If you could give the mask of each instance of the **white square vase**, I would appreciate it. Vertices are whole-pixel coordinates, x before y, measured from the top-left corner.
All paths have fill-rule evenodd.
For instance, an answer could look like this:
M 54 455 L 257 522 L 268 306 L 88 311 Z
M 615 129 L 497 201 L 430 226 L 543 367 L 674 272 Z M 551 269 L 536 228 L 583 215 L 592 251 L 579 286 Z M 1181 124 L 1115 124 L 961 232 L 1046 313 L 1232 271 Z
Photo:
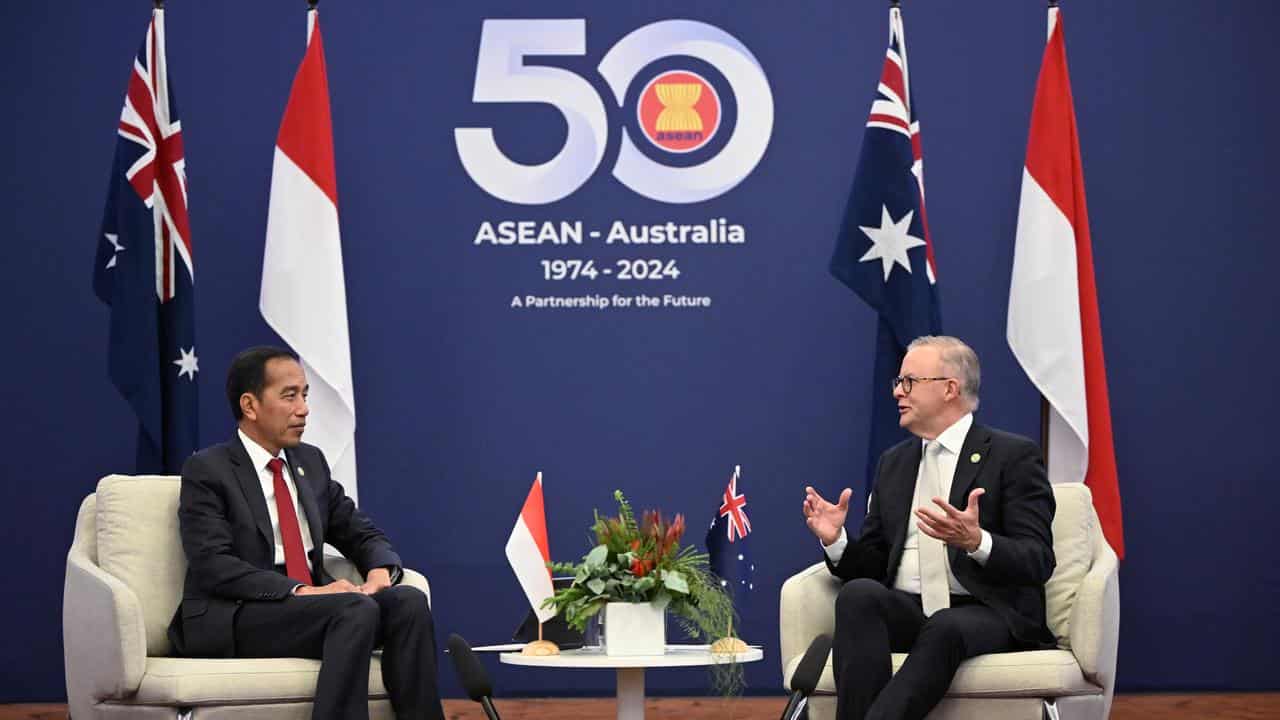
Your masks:
M 648 603 L 609 602 L 603 608 L 603 645 L 607 656 L 648 656 L 663 655 L 665 651 L 665 604 Z

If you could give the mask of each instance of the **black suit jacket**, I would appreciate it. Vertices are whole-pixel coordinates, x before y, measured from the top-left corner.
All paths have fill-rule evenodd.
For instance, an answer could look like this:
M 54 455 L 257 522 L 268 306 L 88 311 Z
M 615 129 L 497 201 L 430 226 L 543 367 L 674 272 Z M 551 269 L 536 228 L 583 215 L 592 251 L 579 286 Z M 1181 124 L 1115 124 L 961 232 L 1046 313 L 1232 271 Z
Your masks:
M 973 423 L 963 443 L 949 498 L 950 504 L 963 510 L 970 492 L 979 487 L 986 489 L 979 501 L 979 523 L 994 540 L 986 565 L 979 564 L 958 548 L 947 546 L 948 562 L 956 578 L 975 598 L 1000 613 L 1016 639 L 1029 646 L 1050 646 L 1054 640 L 1045 623 L 1044 585 L 1055 567 L 1051 528 L 1055 502 L 1038 445 L 1026 438 Z M 849 543 L 838 565 L 826 560 L 831 571 L 841 579 L 872 578 L 892 587 L 901 559 L 909 522 L 914 522 L 914 493 L 922 449 L 921 440 L 913 437 L 887 450 L 880 458 L 870 505 L 857 540 Z
M 188 564 L 181 603 L 169 627 L 169 636 L 176 654 L 197 657 L 231 657 L 235 653 L 233 623 L 236 610 L 244 601 L 281 601 L 289 596 L 298 582 L 275 570 L 273 529 L 258 474 L 238 437 L 192 455 L 183 466 L 178 513 L 181 538 Z M 384 566 L 401 567 L 401 561 L 384 534 L 355 505 L 333 478 L 322 452 L 314 446 L 304 444 L 284 451 L 309 528 L 314 549 L 307 555 L 315 585 L 333 582 L 323 566 L 323 547 L 326 542 L 337 548 L 365 574 L 371 569 Z

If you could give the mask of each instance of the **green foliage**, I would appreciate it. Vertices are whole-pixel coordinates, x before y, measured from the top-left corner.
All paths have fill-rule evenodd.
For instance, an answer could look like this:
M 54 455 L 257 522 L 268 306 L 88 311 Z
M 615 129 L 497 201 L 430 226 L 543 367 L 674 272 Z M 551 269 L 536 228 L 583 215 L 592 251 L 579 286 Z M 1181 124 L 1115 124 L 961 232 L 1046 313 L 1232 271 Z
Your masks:
M 609 602 L 654 602 L 666 604 L 683 632 L 696 642 L 709 643 L 724 636 L 730 627 L 737 627 L 737 617 L 730 597 L 708 567 L 708 556 L 693 547 L 679 545 L 686 525 L 682 514 L 667 521 L 658 511 L 646 511 L 639 522 L 622 492 L 615 489 L 614 496 L 620 510 L 615 518 L 594 512 L 593 546 L 579 563 L 549 563 L 554 574 L 574 576 L 572 585 L 557 591 L 543 604 L 555 608 L 571 627 L 584 632 L 588 622 Z M 743 687 L 741 666 L 735 662 L 712 664 L 713 686 L 724 695 L 738 694 Z

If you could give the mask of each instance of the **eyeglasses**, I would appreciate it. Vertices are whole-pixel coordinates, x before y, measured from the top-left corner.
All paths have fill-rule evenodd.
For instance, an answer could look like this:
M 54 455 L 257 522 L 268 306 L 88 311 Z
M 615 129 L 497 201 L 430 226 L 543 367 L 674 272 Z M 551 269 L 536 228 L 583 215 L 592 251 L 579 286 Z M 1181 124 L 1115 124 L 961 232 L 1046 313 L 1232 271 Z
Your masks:
M 940 381 L 954 379 L 950 377 L 915 377 L 909 376 L 897 376 L 892 379 L 892 388 L 896 389 L 901 383 L 904 394 L 910 394 L 913 388 L 914 383 L 932 381 Z

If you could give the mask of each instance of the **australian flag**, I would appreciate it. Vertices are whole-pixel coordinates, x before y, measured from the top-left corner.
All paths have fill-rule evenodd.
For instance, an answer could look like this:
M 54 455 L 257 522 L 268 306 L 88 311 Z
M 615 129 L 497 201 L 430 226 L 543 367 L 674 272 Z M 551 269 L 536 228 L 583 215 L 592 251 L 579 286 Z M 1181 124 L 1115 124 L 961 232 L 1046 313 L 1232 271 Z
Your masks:
M 912 97 L 901 11 L 897 7 L 890 9 L 890 37 L 883 68 L 866 126 L 860 155 L 842 226 L 830 267 L 832 273 L 865 300 L 879 315 L 872 382 L 872 416 L 867 468 L 868 490 L 880 453 L 907 436 L 898 425 L 898 414 L 892 394 L 892 379 L 897 375 L 907 345 L 918 336 L 941 333 L 933 247 L 926 219 L 920 127 Z
M 738 487 L 740 466 L 736 466 L 722 495 L 720 505 L 706 537 L 710 569 L 718 577 L 731 596 L 740 615 L 745 614 L 745 603 L 754 587 L 753 578 L 754 566 L 749 548 L 748 538 L 751 532 L 751 525 L 745 510 L 747 503 L 745 493 L 740 493 Z
M 197 375 L 199 370 L 195 347 L 192 243 L 189 229 L 183 141 L 177 106 L 167 72 L 163 9 L 154 11 L 141 48 L 134 61 L 117 130 L 118 137 L 103 220 L 98 237 L 93 282 L 95 294 L 111 308 L 108 374 L 138 417 L 137 473 L 177 473 L 197 444 Z

